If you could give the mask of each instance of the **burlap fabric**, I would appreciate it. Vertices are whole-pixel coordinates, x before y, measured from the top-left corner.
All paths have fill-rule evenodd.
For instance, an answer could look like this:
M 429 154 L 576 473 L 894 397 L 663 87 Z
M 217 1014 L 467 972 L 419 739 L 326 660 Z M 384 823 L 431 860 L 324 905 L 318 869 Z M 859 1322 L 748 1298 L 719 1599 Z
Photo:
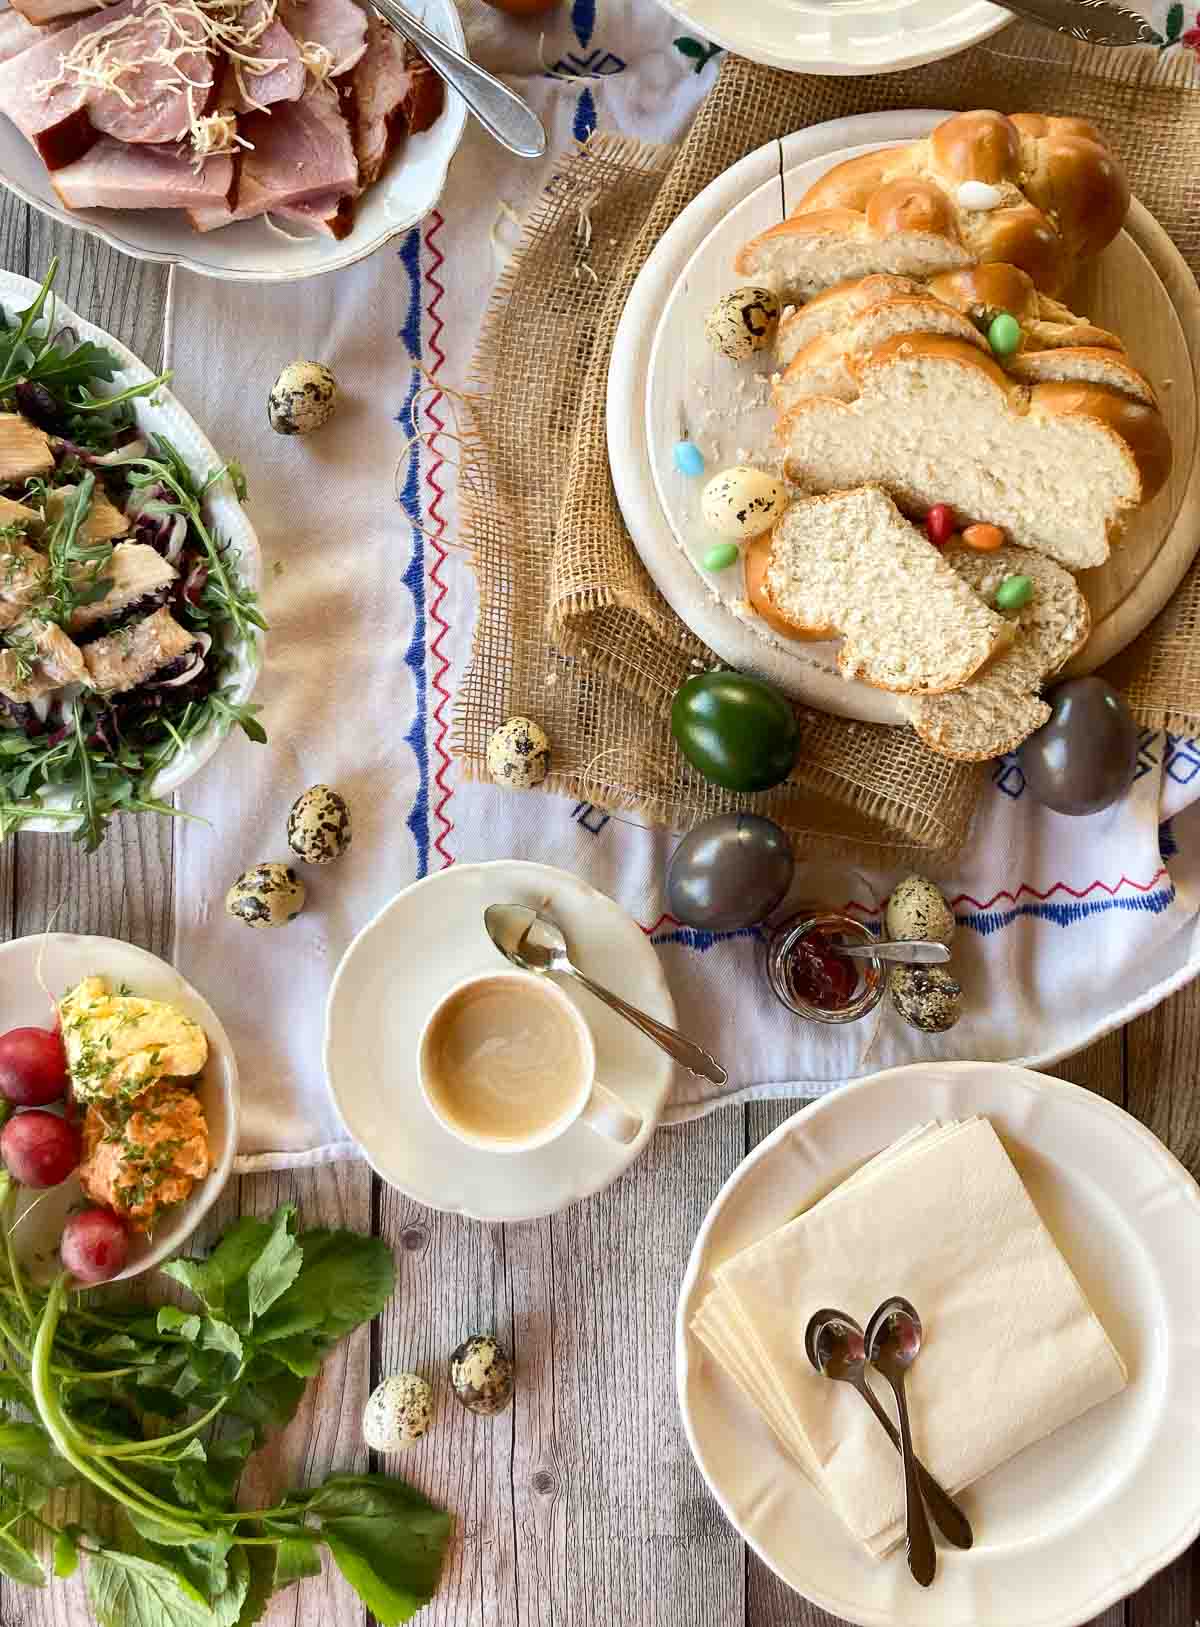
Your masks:
M 680 829 L 725 808 L 754 805 L 804 842 L 890 863 L 904 857 L 945 858 L 963 844 L 982 780 L 980 771 L 930 755 L 907 729 L 853 723 L 804 709 L 801 757 L 788 784 L 754 799 L 740 799 L 706 783 L 683 760 L 668 732 L 670 699 L 688 672 L 717 663 L 659 597 L 625 531 L 609 475 L 605 441 L 605 388 L 614 333 L 632 284 L 654 246 L 685 205 L 729 164 L 775 137 L 832 118 L 868 111 L 915 107 L 1037 109 L 1089 117 L 1104 129 L 1129 169 L 1134 191 L 1169 232 L 1194 271 L 1200 271 L 1200 95 L 1184 62 L 1164 62 L 1151 51 L 1086 50 L 1037 28 L 1016 24 L 984 45 L 943 62 L 900 74 L 861 78 L 798 77 L 730 57 L 686 137 L 674 152 L 598 136 L 564 162 L 496 291 L 475 359 L 474 428 L 461 466 L 465 537 L 478 575 L 480 607 L 472 661 L 458 698 L 456 744 L 467 773 L 483 775 L 487 736 L 505 717 L 520 713 L 540 719 L 554 742 L 552 787 L 607 809 L 626 809 Z M 1195 733 L 1200 728 L 1200 568 L 1194 567 L 1172 603 L 1121 662 L 1119 678 L 1141 723 Z

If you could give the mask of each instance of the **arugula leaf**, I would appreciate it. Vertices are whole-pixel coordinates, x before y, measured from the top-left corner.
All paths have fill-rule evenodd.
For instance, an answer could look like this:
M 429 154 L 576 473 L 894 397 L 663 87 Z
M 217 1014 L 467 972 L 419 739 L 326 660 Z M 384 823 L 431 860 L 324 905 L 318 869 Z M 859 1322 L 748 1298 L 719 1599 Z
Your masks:
M 11 1422 L 0 1423 L 0 1466 L 8 1473 L 47 1489 L 53 1489 L 74 1483 L 78 1477 L 69 1464 L 55 1452 L 48 1436 L 40 1425 L 30 1422 Z
M 0 1530 L 0 1573 L 13 1581 L 27 1585 L 40 1587 L 46 1584 L 46 1578 L 43 1566 L 35 1554 L 15 1537 L 11 1530 Z
M 200 1591 L 174 1568 L 112 1548 L 90 1556 L 85 1580 L 88 1596 L 99 1627 L 213 1627 L 212 1613 Z
M 254 1330 L 257 1340 L 268 1340 L 316 1330 L 327 1340 L 334 1341 L 381 1312 L 394 1291 L 394 1260 L 389 1246 L 382 1240 L 343 1230 L 316 1229 L 300 1233 L 297 1240 L 303 1254 L 303 1263 L 297 1279 Z
M 283 1204 L 275 1213 L 270 1237 L 250 1268 L 247 1277 L 249 1318 L 252 1322 L 261 1317 L 295 1282 L 301 1271 L 304 1255 L 292 1232 L 295 1216 L 295 1206 Z

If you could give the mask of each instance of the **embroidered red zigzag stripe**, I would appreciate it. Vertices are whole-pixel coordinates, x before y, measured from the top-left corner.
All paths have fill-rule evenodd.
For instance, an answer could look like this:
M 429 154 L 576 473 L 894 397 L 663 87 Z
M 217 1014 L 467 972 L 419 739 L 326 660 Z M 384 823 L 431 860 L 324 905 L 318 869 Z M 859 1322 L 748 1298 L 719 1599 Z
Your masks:
M 429 574 L 431 589 L 428 605 L 429 620 L 437 630 L 428 647 L 432 658 L 431 685 L 438 698 L 433 708 L 434 737 L 433 746 L 437 761 L 434 781 L 440 793 L 433 812 L 440 827 L 432 844 L 446 868 L 455 862 L 444 843 L 455 827 L 445 811 L 454 791 L 445 778 L 452 762 L 444 744 L 449 727 L 446 711 L 452 696 L 443 681 L 451 664 L 441 645 L 450 628 L 440 609 L 449 589 L 440 573 L 448 554 L 439 539 L 445 534 L 446 522 L 439 508 L 446 491 L 439 478 L 445 459 L 434 453 L 424 478 L 433 495 L 428 504 L 429 539 L 434 555 Z M 436 276 L 445 260 L 434 239 L 445 222 L 439 211 L 433 211 L 423 242 L 432 260 L 426 266 L 424 276 L 432 294 L 426 309 L 430 327 L 428 341 L 431 363 L 426 371 L 436 379 L 447 357 L 439 342 L 445 324 L 437 310 L 446 290 Z M 436 410 L 444 397 L 439 391 L 424 408 L 435 433 L 428 438 L 431 448 L 437 445 L 436 432 L 445 428 L 445 421 Z

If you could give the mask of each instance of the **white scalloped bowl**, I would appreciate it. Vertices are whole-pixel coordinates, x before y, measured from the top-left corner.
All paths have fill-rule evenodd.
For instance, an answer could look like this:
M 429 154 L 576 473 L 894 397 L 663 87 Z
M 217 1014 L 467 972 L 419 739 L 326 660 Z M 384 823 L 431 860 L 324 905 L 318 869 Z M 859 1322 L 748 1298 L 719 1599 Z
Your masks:
M 237 448 L 227 448 L 219 455 L 170 390 L 163 389 L 154 397 L 133 402 L 139 425 L 148 432 L 164 434 L 175 446 L 194 475 L 202 479 L 225 460 L 237 456 Z M 229 542 L 242 582 L 257 592 L 261 587 L 261 550 L 254 531 L 228 479 L 212 487 L 205 500 L 205 514 L 215 533 Z M 115 392 L 155 376 L 134 354 L 112 336 L 71 311 L 62 301 L 55 301 L 55 322 L 71 324 L 83 340 L 90 340 L 109 349 L 122 364 L 110 387 Z M 178 789 L 210 759 L 226 736 L 214 727 L 191 740 L 153 782 L 153 794 L 164 798 Z M 235 703 L 244 704 L 253 692 L 262 663 L 264 641 L 260 634 L 253 645 L 239 647 L 225 679 Z M 8 313 L 27 306 L 38 291 L 39 283 L 0 269 L 0 303 Z M 23 823 L 22 830 L 70 834 L 72 826 L 54 818 L 34 818 Z M 70 796 L 65 792 L 42 797 L 46 807 L 69 808 Z
M 464 129 L 467 112 L 461 98 L 447 87 L 444 110 L 430 130 L 408 137 L 382 178 L 359 199 L 353 231 L 342 241 L 316 236 L 293 243 L 259 219 L 242 222 L 205 234 L 194 231 L 181 211 L 96 209 L 78 213 L 65 209 L 53 191 L 47 171 L 31 146 L 8 119 L 0 115 L 0 181 L 29 205 L 66 226 L 82 231 L 137 259 L 177 265 L 216 279 L 269 283 L 301 280 L 352 265 L 421 220 L 438 202 Z M 413 11 L 431 30 L 457 50 L 466 55 L 465 38 L 454 0 L 427 0 Z

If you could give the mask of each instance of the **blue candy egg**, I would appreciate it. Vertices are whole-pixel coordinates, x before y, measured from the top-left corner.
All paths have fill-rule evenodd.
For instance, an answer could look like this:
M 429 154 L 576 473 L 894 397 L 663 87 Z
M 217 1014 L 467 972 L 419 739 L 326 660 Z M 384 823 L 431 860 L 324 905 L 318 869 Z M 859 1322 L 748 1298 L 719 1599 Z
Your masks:
M 673 449 L 673 458 L 677 470 L 684 475 L 694 477 L 702 475 L 705 469 L 705 460 L 698 447 L 688 439 L 676 442 Z

